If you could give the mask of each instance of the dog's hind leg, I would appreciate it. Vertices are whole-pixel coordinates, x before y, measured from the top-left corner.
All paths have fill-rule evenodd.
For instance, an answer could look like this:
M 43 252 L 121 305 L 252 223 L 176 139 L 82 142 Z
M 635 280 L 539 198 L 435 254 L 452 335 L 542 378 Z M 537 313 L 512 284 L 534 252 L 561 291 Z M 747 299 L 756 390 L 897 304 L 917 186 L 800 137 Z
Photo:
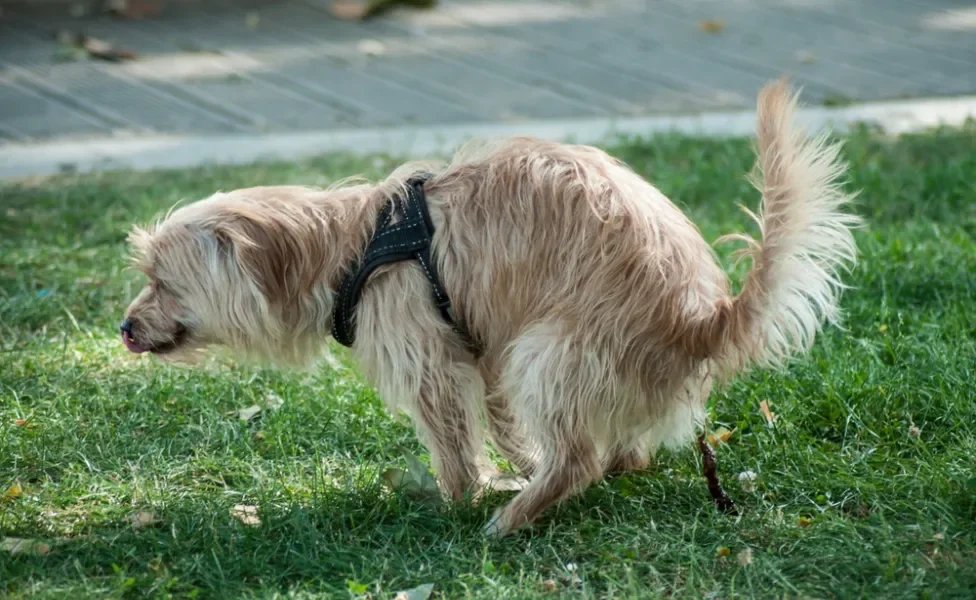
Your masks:
M 535 463 L 530 445 L 519 425 L 506 393 L 501 387 L 499 370 L 495 361 L 483 359 L 479 366 L 486 384 L 485 413 L 487 425 L 493 444 L 501 455 L 520 471 L 523 476 L 530 477 L 534 471 Z
M 602 470 L 597 450 L 587 428 L 588 417 L 604 388 L 600 366 L 554 329 L 547 326 L 540 326 L 523 335 L 514 345 L 502 374 L 503 386 L 539 448 L 539 459 L 533 479 L 509 504 L 498 511 L 487 525 L 485 530 L 488 535 L 504 535 L 535 520 L 547 507 L 582 489 L 602 476 Z

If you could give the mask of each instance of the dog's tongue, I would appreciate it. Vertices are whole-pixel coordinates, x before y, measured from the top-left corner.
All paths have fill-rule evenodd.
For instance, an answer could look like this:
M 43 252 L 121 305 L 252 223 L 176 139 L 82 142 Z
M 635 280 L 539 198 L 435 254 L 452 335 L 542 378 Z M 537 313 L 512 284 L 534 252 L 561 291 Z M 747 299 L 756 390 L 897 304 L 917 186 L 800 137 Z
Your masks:
M 147 351 L 150 349 L 148 347 L 140 346 L 134 342 L 131 336 L 128 332 L 123 332 L 122 335 L 123 342 L 127 348 L 129 350 L 134 353 L 142 353 Z

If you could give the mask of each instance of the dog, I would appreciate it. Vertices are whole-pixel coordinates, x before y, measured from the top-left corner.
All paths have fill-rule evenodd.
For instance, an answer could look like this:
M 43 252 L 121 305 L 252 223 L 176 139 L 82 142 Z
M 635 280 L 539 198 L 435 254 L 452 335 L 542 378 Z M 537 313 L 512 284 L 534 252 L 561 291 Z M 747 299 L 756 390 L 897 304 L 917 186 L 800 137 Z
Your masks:
M 175 361 L 192 361 L 208 346 L 219 345 L 284 366 L 309 366 L 323 355 L 332 329 L 337 300 L 351 267 L 361 260 L 393 198 L 404 197 L 415 174 L 428 173 L 421 185 L 432 230 L 430 256 L 440 275 L 433 281 L 424 261 L 405 260 L 379 266 L 368 278 L 357 301 L 352 354 L 391 409 L 408 412 L 429 451 L 443 492 L 456 500 L 500 477 L 483 450 L 486 436 L 528 482 L 485 526 L 485 533 L 499 537 L 533 522 L 544 510 L 609 473 L 644 469 L 656 448 L 685 446 L 705 424 L 705 403 L 713 387 L 750 368 L 782 366 L 794 355 L 808 350 L 825 323 L 838 323 L 842 277 L 857 261 L 853 232 L 860 220 L 844 210 L 855 196 L 842 188 L 846 166 L 827 136 L 807 137 L 794 121 L 798 95 L 784 79 L 767 84 L 758 94 L 757 167 L 753 182 L 761 194 L 760 241 L 736 233 L 723 239 L 744 239 L 751 267 L 738 294 L 732 295 L 728 277 L 696 226 L 656 188 L 599 148 L 520 138 L 464 146 L 447 164 L 409 162 L 378 184 L 349 179 L 324 190 L 296 186 L 258 187 L 221 193 L 182 207 L 148 229 L 134 228 L 130 236 L 135 265 L 148 276 L 148 284 L 127 308 L 121 334 L 127 349 Z M 441 314 L 431 293 L 432 281 L 448 295 L 455 324 Z M 458 322 L 480 347 L 476 353 L 459 332 Z

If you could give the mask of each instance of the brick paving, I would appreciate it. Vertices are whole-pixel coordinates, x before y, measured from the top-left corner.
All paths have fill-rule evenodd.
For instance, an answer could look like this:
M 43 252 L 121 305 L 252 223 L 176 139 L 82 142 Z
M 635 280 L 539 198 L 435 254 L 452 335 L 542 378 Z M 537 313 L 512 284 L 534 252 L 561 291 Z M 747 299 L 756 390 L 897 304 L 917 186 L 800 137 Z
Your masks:
M 327 13 L 325 0 L 170 0 L 161 18 L 128 22 L 104 15 L 78 16 L 85 4 L 31 3 L 8 0 L 0 18 L 0 144 L 146 133 L 213 135 L 302 132 L 553 119 L 670 114 L 748 108 L 762 83 L 787 72 L 802 86 L 806 103 L 833 105 L 861 101 L 972 94 L 976 91 L 976 3 L 953 0 L 644 0 L 615 1 L 445 0 L 432 11 L 399 11 L 365 23 L 338 22 Z M 137 53 L 137 60 L 115 63 L 89 59 L 69 59 L 56 40 L 58 31 L 84 33 Z

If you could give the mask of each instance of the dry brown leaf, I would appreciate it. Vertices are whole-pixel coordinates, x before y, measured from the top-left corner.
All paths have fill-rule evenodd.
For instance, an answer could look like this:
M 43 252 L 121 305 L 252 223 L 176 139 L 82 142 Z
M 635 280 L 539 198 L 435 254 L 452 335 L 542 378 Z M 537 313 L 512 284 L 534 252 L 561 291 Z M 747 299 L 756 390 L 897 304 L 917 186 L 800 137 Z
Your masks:
M 767 421 L 768 425 L 773 425 L 777 417 L 775 413 L 770 410 L 768 401 L 764 400 L 760 402 L 760 408 Z
M 716 556 L 719 557 L 725 557 L 729 556 L 731 552 L 729 548 L 724 546 L 720 546 L 716 551 Z
M 251 505 L 235 505 L 229 510 L 232 517 L 238 520 L 245 525 L 250 526 L 259 526 L 261 523 L 258 513 L 258 507 Z
M 719 19 L 705 19 L 698 22 L 698 28 L 702 31 L 708 33 L 718 33 L 725 29 L 726 25 L 726 21 Z
M 558 591 L 559 587 L 557 582 L 553 579 L 546 579 L 542 583 L 543 590 L 547 593 L 554 593 Z
M 720 427 L 712 432 L 709 432 L 707 437 L 709 442 L 713 447 L 717 447 L 721 443 L 726 443 L 731 437 L 735 431 L 735 429 L 731 430 L 731 431 L 724 427 Z
M 23 494 L 23 490 L 19 482 L 14 482 L 6 491 L 4 495 L 5 499 L 12 500 Z
M 59 44 L 69 53 L 81 51 L 93 58 L 115 62 L 137 59 L 136 53 L 126 49 L 118 48 L 105 40 L 69 31 L 62 30 L 57 32 L 56 37 Z
M 116 62 L 126 60 L 131 60 L 136 58 L 136 54 L 132 51 L 115 47 L 109 42 L 88 36 L 80 36 L 78 45 L 84 49 L 91 57 Z
M 50 546 L 43 542 L 37 540 L 20 538 L 9 537 L 0 539 L 0 549 L 15 555 L 28 555 L 41 556 L 50 553 Z
M 136 511 L 130 514 L 129 519 L 134 529 L 140 529 L 152 526 L 158 523 L 158 521 L 155 517 L 154 514 L 146 511 Z
M 801 527 L 809 527 L 813 523 L 812 519 L 802 516 L 797 519 L 797 525 Z
M 26 425 L 28 421 L 25 419 L 15 419 L 13 423 L 17 426 L 22 426 Z

